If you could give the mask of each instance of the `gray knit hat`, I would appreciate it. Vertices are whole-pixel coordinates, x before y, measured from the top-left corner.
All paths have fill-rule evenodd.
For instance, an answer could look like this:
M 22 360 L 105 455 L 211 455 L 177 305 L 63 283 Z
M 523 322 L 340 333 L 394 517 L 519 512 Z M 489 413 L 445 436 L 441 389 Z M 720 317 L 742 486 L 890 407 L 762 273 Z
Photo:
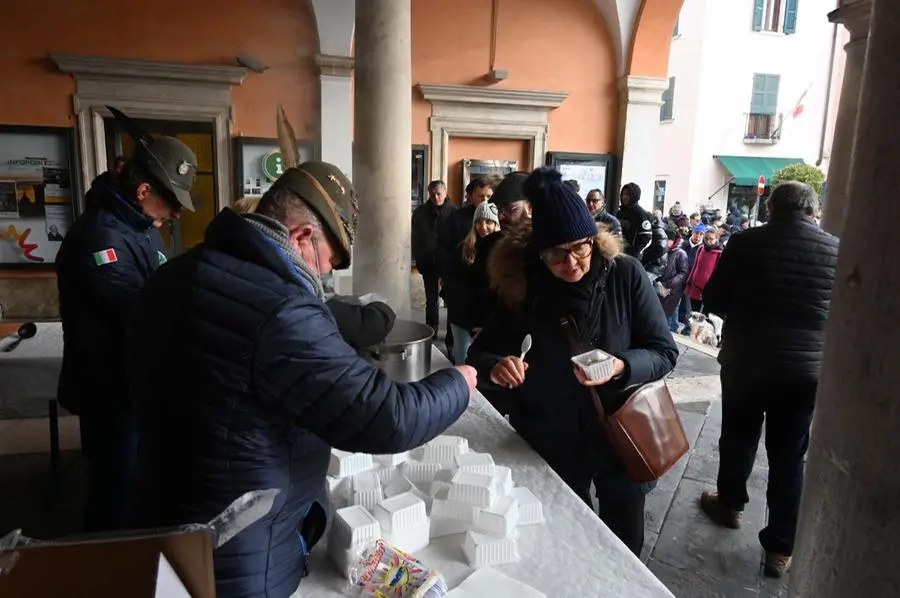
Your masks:
M 488 201 L 485 201 L 476 207 L 473 218 L 473 224 L 479 220 L 487 220 L 495 222 L 499 228 L 500 224 L 498 206 Z

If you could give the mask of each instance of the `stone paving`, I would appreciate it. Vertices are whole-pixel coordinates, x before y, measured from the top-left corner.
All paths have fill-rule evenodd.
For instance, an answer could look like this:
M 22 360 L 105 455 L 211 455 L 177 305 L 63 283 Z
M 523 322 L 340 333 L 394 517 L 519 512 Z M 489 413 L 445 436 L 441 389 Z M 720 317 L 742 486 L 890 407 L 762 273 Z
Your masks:
M 694 348 L 682 346 L 682 354 L 669 382 L 692 446 L 691 452 L 663 477 L 647 500 L 646 543 L 642 557 L 649 568 L 678 598 L 715 598 L 778 597 L 787 595 L 787 582 L 768 580 L 761 575 L 762 552 L 756 536 L 765 519 L 765 488 L 767 468 L 764 450 L 759 454 L 750 483 L 751 502 L 746 509 L 742 530 L 729 530 L 713 526 L 700 512 L 698 503 L 700 492 L 714 488 L 718 462 L 717 449 L 721 412 L 718 366 L 713 357 Z M 76 532 L 83 487 L 83 470 L 77 451 L 64 451 L 62 499 L 54 499 L 49 476 L 49 456 L 45 453 L 0 456 L 0 536 L 14 527 L 22 527 L 32 537 L 49 538 Z M 44 414 L 28 413 L 32 417 Z

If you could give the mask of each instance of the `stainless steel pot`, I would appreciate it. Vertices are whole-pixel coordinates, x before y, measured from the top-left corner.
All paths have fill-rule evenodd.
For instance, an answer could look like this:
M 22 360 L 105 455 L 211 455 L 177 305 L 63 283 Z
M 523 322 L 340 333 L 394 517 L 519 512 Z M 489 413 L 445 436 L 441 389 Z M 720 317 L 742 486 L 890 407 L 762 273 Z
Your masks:
M 394 380 L 398 382 L 411 382 L 420 380 L 431 372 L 431 342 L 433 330 L 430 326 L 417 322 L 397 319 L 392 330 L 385 340 L 379 345 L 366 349 L 364 353 L 367 360 L 383 370 Z

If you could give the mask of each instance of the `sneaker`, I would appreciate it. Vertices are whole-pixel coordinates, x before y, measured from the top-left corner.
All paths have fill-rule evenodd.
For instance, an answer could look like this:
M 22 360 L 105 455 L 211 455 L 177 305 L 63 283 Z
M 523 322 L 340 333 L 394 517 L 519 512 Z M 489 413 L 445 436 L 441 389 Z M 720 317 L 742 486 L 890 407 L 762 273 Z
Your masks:
M 765 557 L 764 572 L 765 576 L 773 578 L 782 578 L 790 568 L 792 561 L 792 556 L 767 552 Z
M 740 529 L 742 520 L 742 511 L 732 509 L 728 508 L 721 504 L 717 492 L 711 491 L 702 493 L 700 500 L 700 505 L 703 512 L 716 524 L 725 527 L 733 529 Z

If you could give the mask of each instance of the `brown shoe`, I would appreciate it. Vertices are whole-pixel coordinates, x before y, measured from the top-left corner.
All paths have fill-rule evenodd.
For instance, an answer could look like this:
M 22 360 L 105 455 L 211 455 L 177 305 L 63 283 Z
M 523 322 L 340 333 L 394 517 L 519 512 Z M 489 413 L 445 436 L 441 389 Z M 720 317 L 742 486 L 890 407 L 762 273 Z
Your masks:
M 764 575 L 773 578 L 782 578 L 789 569 L 792 562 L 792 556 L 766 552 L 766 558 L 765 556 Z
M 724 506 L 720 503 L 717 492 L 709 491 L 701 494 L 700 504 L 702 510 L 715 524 L 732 529 L 738 529 L 741 527 L 742 515 L 742 511 L 731 509 Z

